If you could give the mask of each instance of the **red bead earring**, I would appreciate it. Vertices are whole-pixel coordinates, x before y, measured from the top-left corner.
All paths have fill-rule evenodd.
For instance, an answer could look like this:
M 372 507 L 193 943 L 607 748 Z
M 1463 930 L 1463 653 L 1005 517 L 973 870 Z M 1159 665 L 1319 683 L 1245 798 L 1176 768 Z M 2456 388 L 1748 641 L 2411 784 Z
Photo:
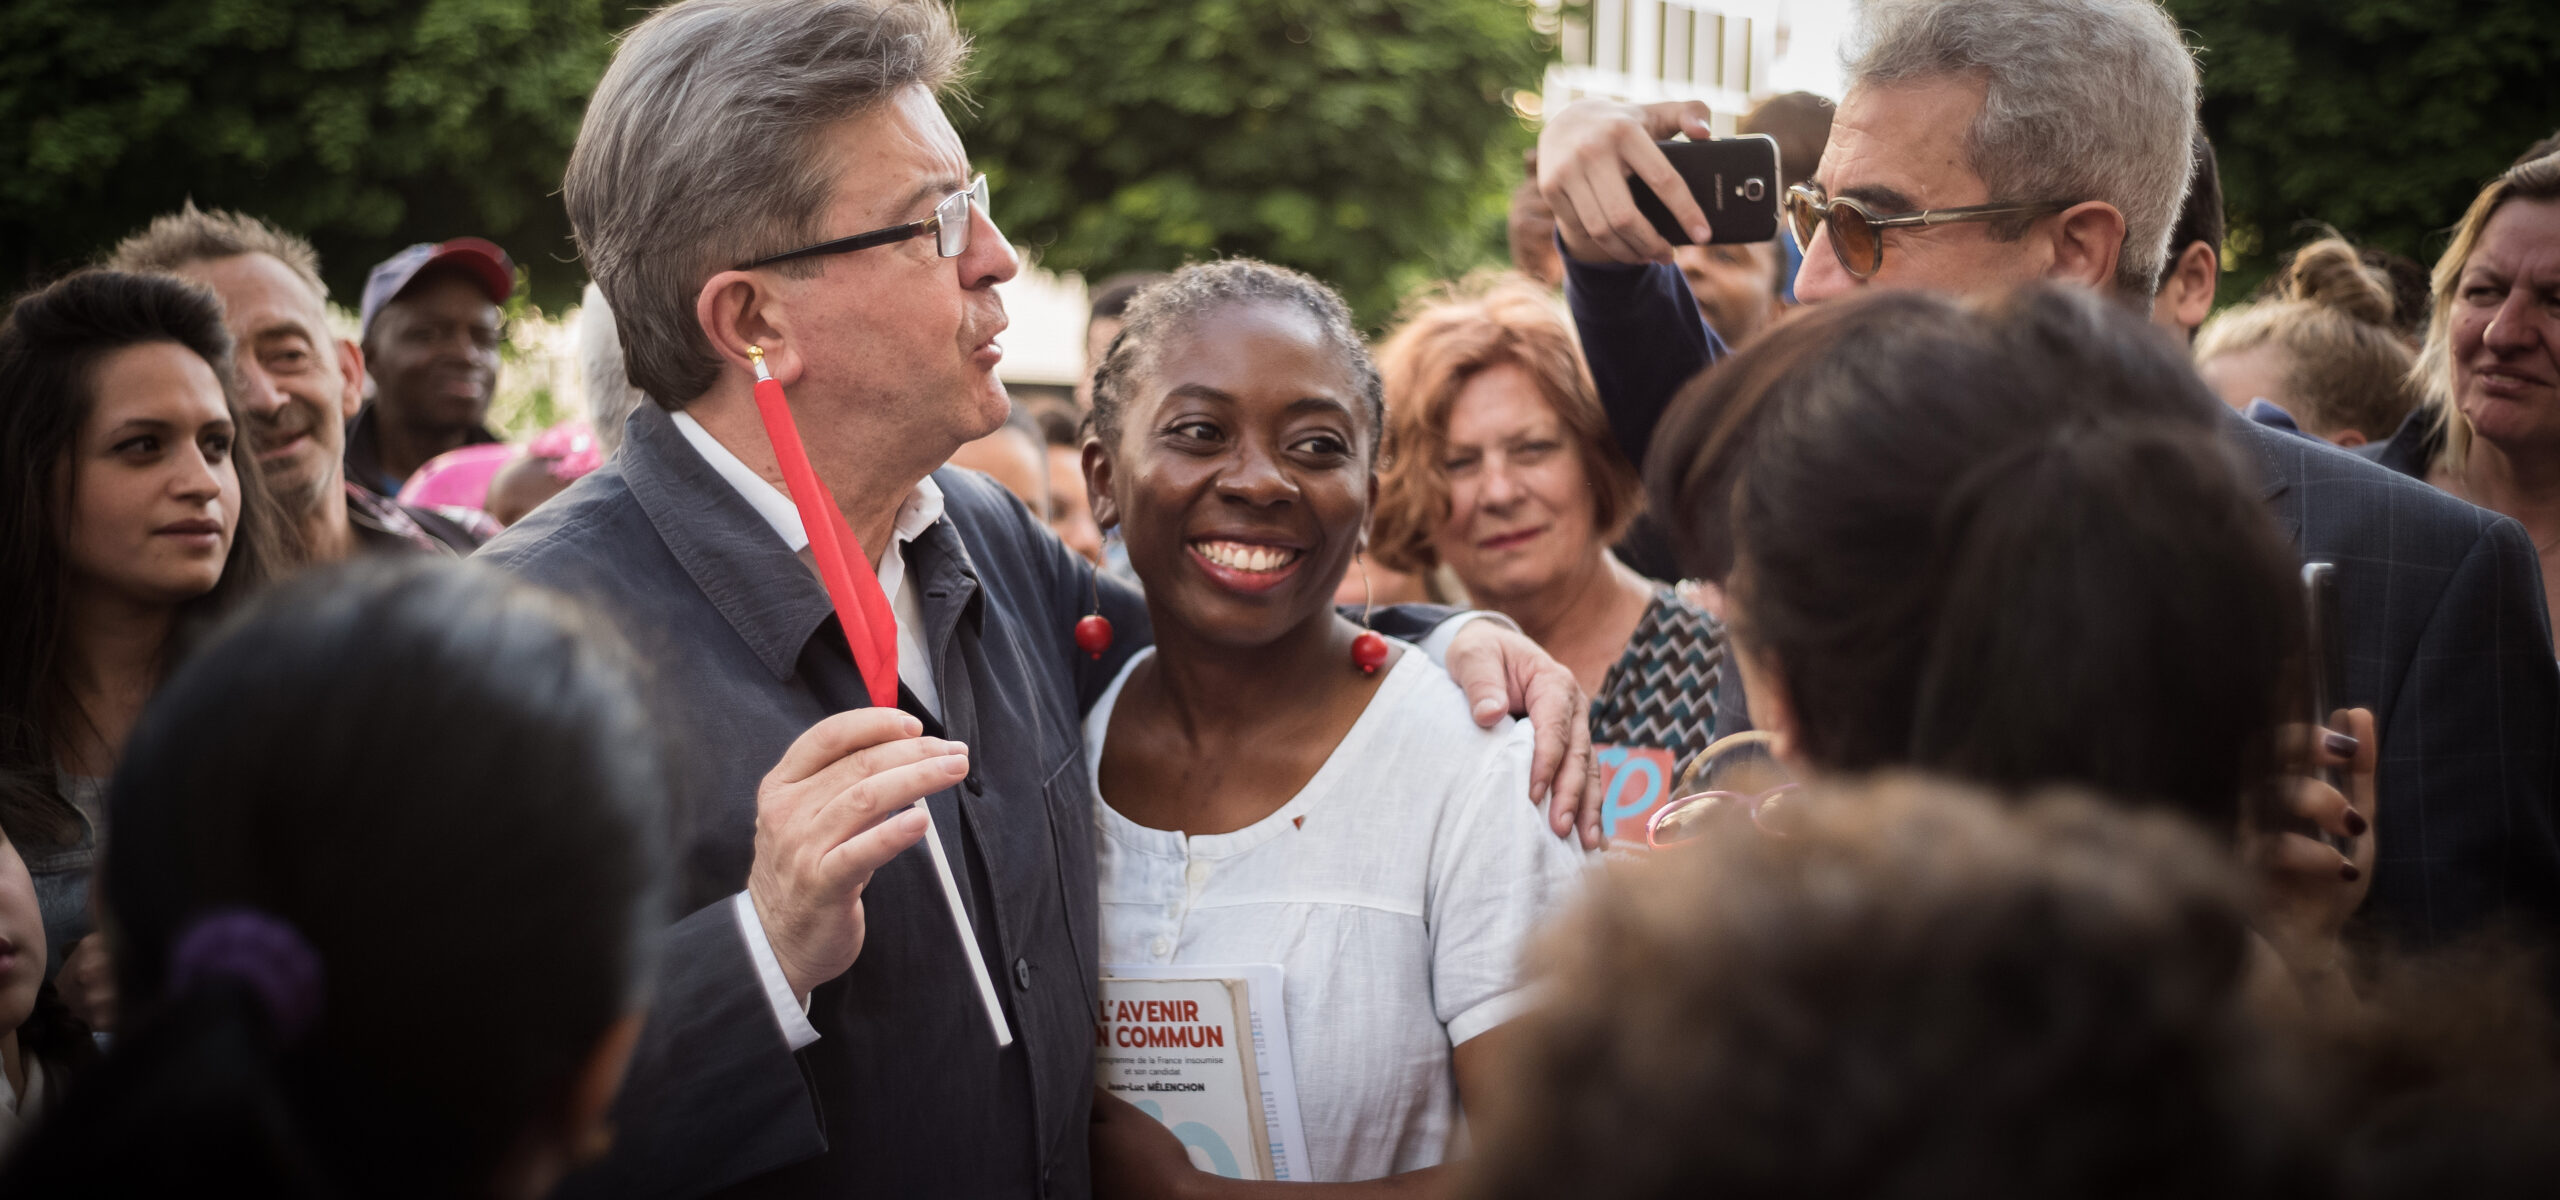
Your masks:
M 1090 578 L 1094 611 L 1083 617 L 1075 624 L 1073 634 L 1076 644 L 1094 660 L 1099 660 L 1112 644 L 1113 632 L 1111 623 L 1098 612 L 1098 567 Z
M 1362 618 L 1363 631 L 1354 638 L 1351 649 L 1352 661 L 1364 675 L 1373 675 L 1389 658 L 1389 648 L 1384 637 L 1368 627 L 1374 598 L 1371 582 L 1365 567 L 1365 555 L 1356 555 L 1355 560 L 1361 571 L 1364 589 L 1364 600 Z

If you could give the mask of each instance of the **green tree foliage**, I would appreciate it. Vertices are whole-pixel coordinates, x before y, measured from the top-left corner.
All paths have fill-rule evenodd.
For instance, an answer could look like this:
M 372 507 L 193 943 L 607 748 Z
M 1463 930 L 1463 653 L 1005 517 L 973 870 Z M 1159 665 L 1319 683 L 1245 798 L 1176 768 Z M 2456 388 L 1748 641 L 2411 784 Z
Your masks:
M 966 102 L 954 116 L 990 183 L 999 222 L 1052 269 L 1099 273 L 1170 266 L 1218 255 L 1250 255 L 1302 269 L 1339 287 L 1367 321 L 1383 322 L 1406 287 L 1498 258 L 1506 196 L 1534 135 L 1506 106 L 1508 91 L 1536 88 L 1553 46 L 1520 0 L 957 0 L 957 15 L 976 45 Z
M 498 241 L 529 269 L 538 302 L 564 303 L 581 283 L 556 190 L 588 96 L 609 58 L 611 33 L 635 14 L 615 0 L 0 0 L 0 282 L 14 284 L 80 264 L 182 200 L 252 212 L 309 236 L 319 248 L 334 296 L 352 306 L 370 265 L 405 244 L 471 233 Z
M 2204 119 L 2220 158 L 2238 285 L 2254 284 L 2281 254 L 2305 239 L 2304 221 L 2325 221 L 2359 242 L 2406 254 L 2429 265 L 2480 186 L 2535 140 L 2560 127 L 2560 6 L 2552 0 L 2169 0 L 2169 5 L 2200 46 L 2205 84 Z

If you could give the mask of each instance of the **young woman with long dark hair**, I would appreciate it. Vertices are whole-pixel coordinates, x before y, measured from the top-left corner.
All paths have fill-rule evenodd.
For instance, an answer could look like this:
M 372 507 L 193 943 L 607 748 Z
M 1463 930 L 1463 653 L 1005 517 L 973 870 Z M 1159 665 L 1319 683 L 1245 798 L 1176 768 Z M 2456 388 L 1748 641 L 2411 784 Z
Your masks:
M 14 593 L 0 609 L 0 817 L 34 877 L 54 965 L 90 933 L 89 876 L 105 840 L 102 804 L 106 780 L 142 707 L 171 666 L 184 632 L 261 584 L 277 561 L 276 530 L 253 456 L 233 453 L 242 425 L 232 388 L 231 343 L 217 301 L 204 289 L 163 276 L 84 270 L 17 301 L 0 333 L 0 488 L 0 573 Z

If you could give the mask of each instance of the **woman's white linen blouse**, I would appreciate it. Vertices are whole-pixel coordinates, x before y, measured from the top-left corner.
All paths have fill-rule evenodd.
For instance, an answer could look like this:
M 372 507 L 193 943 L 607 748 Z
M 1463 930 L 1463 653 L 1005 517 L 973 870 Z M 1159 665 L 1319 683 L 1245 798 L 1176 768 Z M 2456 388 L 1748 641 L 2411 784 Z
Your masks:
M 1365 1180 L 1438 1164 L 1449 1154 L 1458 1114 L 1450 1050 L 1525 1007 L 1518 967 L 1523 942 L 1577 890 L 1584 862 L 1574 843 L 1554 835 L 1527 794 L 1532 730 L 1515 721 L 1484 730 L 1471 721 L 1463 694 L 1428 657 L 1408 645 L 1358 721 L 1302 790 L 1268 818 L 1233 833 L 1192 837 L 1139 825 L 1113 810 L 1094 787 L 1103 964 L 1196 965 L 1278 963 L 1309 1163 L 1314 1181 Z M 1086 717 L 1087 760 L 1097 775 L 1111 716 L 1122 687 L 1151 650 L 1135 656 Z

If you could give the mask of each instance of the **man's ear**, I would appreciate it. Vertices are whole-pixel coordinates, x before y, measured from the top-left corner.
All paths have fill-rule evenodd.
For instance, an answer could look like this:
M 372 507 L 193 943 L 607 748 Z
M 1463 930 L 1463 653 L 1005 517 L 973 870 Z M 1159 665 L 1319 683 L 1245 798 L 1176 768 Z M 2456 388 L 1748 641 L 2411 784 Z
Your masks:
M 2197 241 L 2186 246 L 2172 263 L 2155 304 L 2155 313 L 2190 336 L 2210 314 L 2218 285 L 2219 263 L 2218 249 L 2205 242 Z
M 2351 427 L 2337 430 L 2326 436 L 2326 440 L 2344 449 L 2353 449 L 2368 444 L 2369 439 L 2362 431 Z
M 337 340 L 339 367 L 342 379 L 341 420 L 352 419 L 362 406 L 364 398 L 365 368 L 363 351 L 357 341 L 341 338 Z
M 2068 208 L 2052 220 L 2053 261 L 2048 274 L 2054 277 L 2079 282 L 2104 292 L 2113 290 L 2126 227 L 2122 213 L 2113 206 L 2102 201 L 2087 201 Z
M 1109 452 L 1105 450 L 1097 436 L 1086 441 L 1081 450 L 1081 463 L 1087 486 L 1088 507 L 1097 526 L 1107 532 L 1116 526 L 1119 520 L 1116 507 L 1116 500 L 1111 490 L 1113 466 Z
M 752 374 L 752 360 L 747 352 L 749 346 L 760 346 L 767 371 L 786 387 L 799 379 L 806 365 L 790 332 L 788 305 L 766 277 L 753 271 L 723 271 L 708 279 L 697 294 L 697 320 L 716 353 L 736 368 Z

